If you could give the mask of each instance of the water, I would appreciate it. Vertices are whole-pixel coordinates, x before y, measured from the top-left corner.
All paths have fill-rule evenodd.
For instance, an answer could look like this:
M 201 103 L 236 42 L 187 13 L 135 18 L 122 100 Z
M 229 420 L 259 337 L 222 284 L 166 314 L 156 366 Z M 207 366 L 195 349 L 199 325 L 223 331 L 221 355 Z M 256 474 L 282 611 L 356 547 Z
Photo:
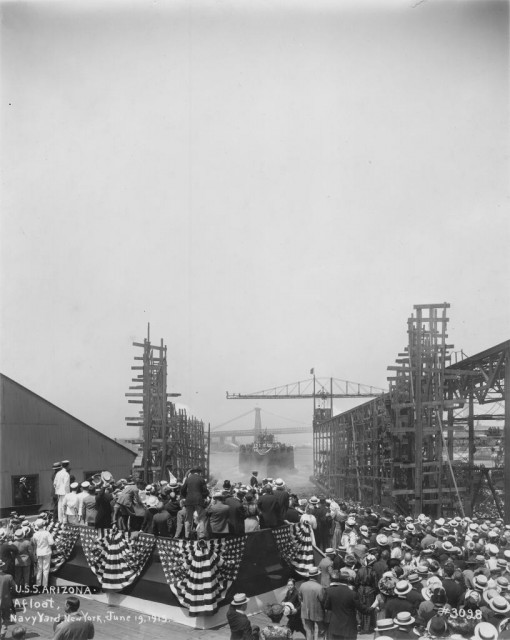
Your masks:
M 313 452 L 312 448 L 302 447 L 296 447 L 294 451 L 295 471 L 292 472 L 284 468 L 277 477 L 283 478 L 289 488 L 300 496 L 307 497 L 316 493 L 316 489 L 309 479 L 313 471 Z M 239 470 L 238 465 L 238 451 L 226 452 L 211 452 L 210 457 L 210 474 L 222 484 L 225 479 L 235 482 L 240 481 L 247 485 L 252 473 L 244 473 Z M 262 479 L 260 475 L 258 479 Z

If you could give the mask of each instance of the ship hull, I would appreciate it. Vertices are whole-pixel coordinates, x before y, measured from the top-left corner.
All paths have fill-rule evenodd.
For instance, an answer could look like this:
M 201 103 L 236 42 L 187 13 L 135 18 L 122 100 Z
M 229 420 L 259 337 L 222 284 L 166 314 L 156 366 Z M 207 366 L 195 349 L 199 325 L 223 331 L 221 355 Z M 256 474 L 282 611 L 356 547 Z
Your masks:
M 239 468 L 241 472 L 246 473 L 256 470 L 262 475 L 268 477 L 272 477 L 280 475 L 282 470 L 285 471 L 294 470 L 294 451 L 293 447 L 283 447 L 275 449 L 270 449 L 266 451 L 251 450 L 251 449 L 240 450 L 239 457 Z

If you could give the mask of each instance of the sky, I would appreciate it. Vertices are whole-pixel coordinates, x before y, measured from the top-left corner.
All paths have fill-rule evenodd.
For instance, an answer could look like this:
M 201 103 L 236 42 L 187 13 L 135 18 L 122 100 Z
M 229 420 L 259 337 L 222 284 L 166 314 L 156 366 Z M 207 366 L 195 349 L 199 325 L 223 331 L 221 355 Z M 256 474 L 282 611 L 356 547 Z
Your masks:
M 136 341 L 144 340 L 149 322 L 152 341 L 167 344 L 169 392 L 181 392 L 181 405 L 213 427 L 251 410 L 255 402 L 226 400 L 225 392 L 250 392 L 308 379 L 313 366 L 318 377 L 332 377 L 387 388 L 387 368 L 406 344 L 407 320 L 415 304 L 450 302 L 449 342 L 469 356 L 510 338 L 508 138 L 508 3 L 494 0 L 355 0 L 152 1 L 33 1 L 1 2 L 1 56 L 0 371 L 111 437 L 136 437 L 136 428 L 124 427 L 124 417 L 134 414 L 124 395 L 130 383 Z M 312 401 L 261 401 L 258 406 L 281 417 L 274 426 L 311 423 Z M 352 401 L 337 400 L 335 414 L 354 405 Z M 252 416 L 230 423 L 234 426 L 252 426 Z M 263 413 L 263 427 L 272 419 Z

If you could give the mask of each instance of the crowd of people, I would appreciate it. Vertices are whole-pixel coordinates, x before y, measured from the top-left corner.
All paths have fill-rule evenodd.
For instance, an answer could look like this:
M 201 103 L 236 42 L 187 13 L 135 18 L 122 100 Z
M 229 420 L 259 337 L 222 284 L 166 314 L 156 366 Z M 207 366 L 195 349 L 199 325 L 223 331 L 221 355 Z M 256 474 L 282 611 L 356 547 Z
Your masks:
M 501 519 L 488 520 L 461 516 L 433 519 L 421 513 L 417 518 L 399 516 L 385 508 L 380 512 L 320 496 L 299 500 L 296 509 L 302 522 L 307 520 L 315 532 L 316 544 L 324 553 L 320 562 L 309 570 L 308 577 L 299 587 L 291 578 L 281 602 L 266 609 L 272 624 L 263 630 L 252 626 L 246 616 L 242 633 L 238 630 L 242 616 L 237 609 L 246 608 L 248 600 L 237 594 L 230 608 L 229 622 L 233 621 L 231 640 L 254 640 L 258 638 L 289 638 L 301 633 L 306 639 L 355 640 L 360 632 L 381 640 L 410 640 L 417 637 L 486 640 L 510 640 L 510 526 Z M 285 615 L 286 624 L 279 624 Z
M 70 473 L 69 460 L 54 464 L 54 507 L 32 522 L 15 512 L 0 531 L 0 590 L 4 591 L 28 584 L 47 586 L 53 539 L 47 528 L 51 519 L 98 528 L 116 527 L 132 531 L 140 530 L 162 537 L 203 539 L 247 534 L 260 529 L 278 527 L 286 523 L 307 522 L 314 542 L 323 557 L 300 585 L 290 578 L 283 600 L 266 609 L 271 623 L 266 629 L 253 628 L 245 613 L 248 597 L 237 593 L 227 615 L 234 640 L 289 638 L 300 633 L 308 639 L 355 640 L 359 633 L 372 634 L 375 638 L 399 640 L 421 637 L 487 640 L 510 639 L 510 526 L 500 519 L 486 520 L 461 516 L 433 519 L 421 513 L 417 518 L 399 516 L 387 508 L 379 511 L 320 495 L 306 498 L 293 493 L 282 478 L 260 478 L 255 470 L 247 484 L 226 480 L 221 484 L 208 485 L 199 468 L 191 469 L 181 481 L 173 480 L 144 484 L 130 477 L 116 481 L 106 471 L 78 485 Z M 10 613 L 2 597 L 2 616 L 5 621 Z

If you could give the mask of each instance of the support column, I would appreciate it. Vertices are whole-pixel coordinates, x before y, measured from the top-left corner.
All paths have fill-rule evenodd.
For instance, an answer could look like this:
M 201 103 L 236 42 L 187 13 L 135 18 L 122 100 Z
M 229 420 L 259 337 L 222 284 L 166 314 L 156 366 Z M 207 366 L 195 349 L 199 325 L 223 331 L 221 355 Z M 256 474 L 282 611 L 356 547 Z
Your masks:
M 468 463 L 469 467 L 468 478 L 468 490 L 469 502 L 466 506 L 468 507 L 468 511 L 470 518 L 473 514 L 473 505 L 472 500 L 474 485 L 474 473 L 473 469 L 474 465 L 474 393 L 472 384 L 470 384 L 468 403 Z

